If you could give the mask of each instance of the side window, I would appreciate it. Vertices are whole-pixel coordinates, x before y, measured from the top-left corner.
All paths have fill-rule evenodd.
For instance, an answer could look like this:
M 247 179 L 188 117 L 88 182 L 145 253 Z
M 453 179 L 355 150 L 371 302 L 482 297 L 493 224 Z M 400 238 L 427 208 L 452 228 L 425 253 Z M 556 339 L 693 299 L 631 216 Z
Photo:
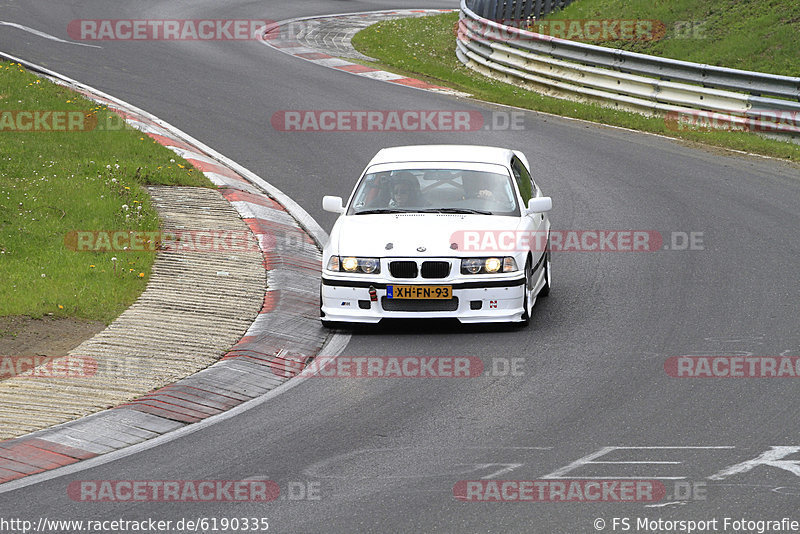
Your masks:
M 533 195 L 533 189 L 531 176 L 520 160 L 516 157 L 513 157 L 511 164 L 512 170 L 525 206 Z

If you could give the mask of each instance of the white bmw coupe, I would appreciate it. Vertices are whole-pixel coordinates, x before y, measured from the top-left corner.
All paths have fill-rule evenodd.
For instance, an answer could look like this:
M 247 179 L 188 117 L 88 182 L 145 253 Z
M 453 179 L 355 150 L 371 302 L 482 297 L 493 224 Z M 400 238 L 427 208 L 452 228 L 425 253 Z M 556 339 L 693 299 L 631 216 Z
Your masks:
M 428 145 L 384 148 L 368 164 L 345 206 L 341 197 L 324 196 L 323 210 L 340 214 L 323 251 L 320 312 L 323 326 L 341 322 L 376 323 L 385 318 L 456 318 L 462 322 L 529 322 L 537 296 L 547 296 L 552 281 L 548 247 L 550 223 L 546 214 L 553 205 L 533 181 L 526 157 L 520 151 L 480 146 Z

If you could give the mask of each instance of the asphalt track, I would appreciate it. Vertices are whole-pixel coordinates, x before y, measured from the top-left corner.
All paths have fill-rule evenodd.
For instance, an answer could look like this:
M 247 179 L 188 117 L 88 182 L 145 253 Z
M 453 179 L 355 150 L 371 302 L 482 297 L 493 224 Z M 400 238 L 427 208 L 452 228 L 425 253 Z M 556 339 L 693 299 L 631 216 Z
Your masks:
M 53 41 L 8 26 L 0 28 L 0 50 L 39 64 L 103 90 L 163 118 L 250 169 L 288 194 L 329 230 L 335 217 L 320 210 L 323 194 L 347 195 L 364 164 L 383 145 L 466 142 L 524 149 L 539 183 L 554 200 L 554 229 L 640 229 L 670 232 L 703 232 L 704 250 L 643 253 L 554 253 L 551 297 L 538 303 L 529 329 L 467 328 L 434 322 L 357 330 L 343 355 L 479 356 L 489 368 L 495 358 L 524 358 L 523 375 L 462 379 L 311 379 L 254 409 L 184 437 L 104 465 L 1 494 L 0 518 L 97 520 L 268 517 L 271 532 L 593 532 L 595 518 L 604 519 L 610 532 L 615 517 L 662 519 L 702 520 L 729 517 L 768 520 L 800 516 L 800 448 L 798 384 L 797 379 L 674 379 L 665 374 L 664 361 L 673 355 L 800 355 L 798 243 L 795 236 L 800 218 L 800 171 L 779 162 L 687 147 L 671 140 L 529 113 L 523 131 L 340 133 L 286 133 L 273 130 L 269 119 L 275 111 L 304 109 L 493 110 L 491 106 L 379 82 L 323 68 L 251 42 L 102 42 L 97 49 Z M 348 1 L 264 2 L 238 1 L 28 1 L 4 3 L 0 18 L 68 40 L 67 24 L 72 19 L 253 18 L 280 20 L 299 16 L 408 7 L 456 8 L 456 2 Z M 706 485 L 707 497 L 652 508 L 640 503 L 462 503 L 453 497 L 454 483 L 482 478 L 534 480 L 558 473 L 577 478 L 680 477 L 682 483 Z M 70 500 L 65 488 L 75 480 L 239 480 L 253 477 L 272 479 L 285 488 L 311 483 L 320 497 L 267 503 L 83 503 Z M 709 478 L 777 446 L 785 446 L 783 461 L 720 477 Z M 562 469 L 578 460 L 612 446 L 625 447 L 594 458 L 598 463 Z M 670 494 L 674 480 L 663 480 Z

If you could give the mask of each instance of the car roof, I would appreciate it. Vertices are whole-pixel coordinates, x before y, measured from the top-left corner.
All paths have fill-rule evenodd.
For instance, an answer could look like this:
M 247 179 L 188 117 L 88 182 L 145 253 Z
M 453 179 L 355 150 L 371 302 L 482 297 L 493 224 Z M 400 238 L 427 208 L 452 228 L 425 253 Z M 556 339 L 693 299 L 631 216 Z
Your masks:
M 416 145 L 414 146 L 404 146 L 385 148 L 379 151 L 371 161 L 370 165 L 390 163 L 426 162 L 455 162 L 488 163 L 507 165 L 514 154 L 512 150 L 503 148 L 472 145 Z

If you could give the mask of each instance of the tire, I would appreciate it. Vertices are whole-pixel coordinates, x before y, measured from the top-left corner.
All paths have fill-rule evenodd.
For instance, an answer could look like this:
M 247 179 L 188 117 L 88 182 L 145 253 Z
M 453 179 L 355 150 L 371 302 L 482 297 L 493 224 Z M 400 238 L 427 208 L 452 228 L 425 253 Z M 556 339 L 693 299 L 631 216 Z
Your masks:
M 550 256 L 550 252 L 546 252 L 546 256 L 544 262 L 544 267 L 545 271 L 544 276 L 544 286 L 539 290 L 538 296 L 542 297 L 546 297 L 549 295 L 551 286 L 551 275 Z
M 525 327 L 529 326 L 531 317 L 530 318 L 529 305 L 529 296 L 532 276 L 530 260 L 527 260 L 525 268 L 525 281 L 524 288 L 523 309 L 521 327 Z
M 322 311 L 322 286 L 320 285 L 319 303 L 320 313 L 320 320 L 323 327 L 328 328 L 332 328 L 334 325 L 334 323 L 330 321 L 323 319 L 324 315 Z

